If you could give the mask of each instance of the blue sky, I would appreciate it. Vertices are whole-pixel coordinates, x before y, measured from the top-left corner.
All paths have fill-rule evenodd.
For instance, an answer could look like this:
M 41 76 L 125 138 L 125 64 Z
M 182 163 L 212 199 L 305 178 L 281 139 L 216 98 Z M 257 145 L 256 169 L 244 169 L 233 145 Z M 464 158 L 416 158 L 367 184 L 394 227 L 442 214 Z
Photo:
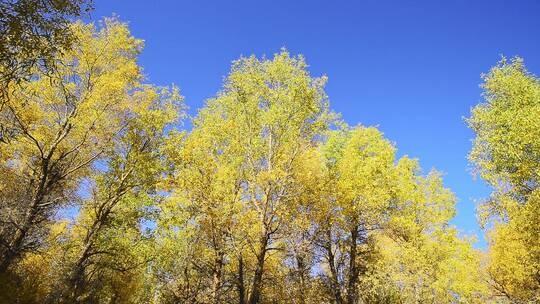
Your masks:
M 487 195 L 490 191 L 481 181 L 472 177 L 466 157 L 471 147 L 472 132 L 466 127 L 463 118 L 469 115 L 470 108 L 481 101 L 480 74 L 487 71 L 504 55 L 508 57 L 518 55 L 524 58 L 529 71 L 540 75 L 540 1 L 298 1 L 175 1 L 95 0 L 95 10 L 89 19 L 96 20 L 115 14 L 129 23 L 133 36 L 145 40 L 145 47 L 140 62 L 151 83 L 162 85 L 175 84 L 180 87 L 192 114 L 220 89 L 223 77 L 228 73 L 231 62 L 241 55 L 271 56 L 285 46 L 292 54 L 304 54 L 313 76 L 328 75 L 327 91 L 333 109 L 341 113 L 349 124 L 377 125 L 397 146 L 399 154 L 419 158 L 424 170 L 435 168 L 445 173 L 445 184 L 457 195 L 457 215 L 453 222 L 462 232 L 479 236 L 478 248 L 485 248 L 485 242 L 475 218 L 475 201 Z

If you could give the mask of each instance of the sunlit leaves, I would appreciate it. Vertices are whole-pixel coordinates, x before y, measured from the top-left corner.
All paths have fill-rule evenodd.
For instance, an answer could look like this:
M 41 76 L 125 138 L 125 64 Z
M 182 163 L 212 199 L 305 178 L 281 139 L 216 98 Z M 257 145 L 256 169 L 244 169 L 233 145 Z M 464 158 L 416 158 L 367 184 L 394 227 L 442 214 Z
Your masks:
M 489 228 L 489 263 L 487 270 L 490 276 L 495 295 L 505 297 L 511 301 L 534 302 L 540 300 L 540 282 L 537 277 L 540 270 L 540 251 L 538 245 L 540 238 L 538 219 L 538 195 L 540 180 L 540 80 L 525 69 L 522 58 L 515 58 L 510 61 L 504 58 L 483 78 L 484 102 L 474 108 L 468 122 L 476 134 L 474 145 L 469 157 L 476 170 L 495 190 L 490 197 L 480 205 L 478 215 L 482 224 Z

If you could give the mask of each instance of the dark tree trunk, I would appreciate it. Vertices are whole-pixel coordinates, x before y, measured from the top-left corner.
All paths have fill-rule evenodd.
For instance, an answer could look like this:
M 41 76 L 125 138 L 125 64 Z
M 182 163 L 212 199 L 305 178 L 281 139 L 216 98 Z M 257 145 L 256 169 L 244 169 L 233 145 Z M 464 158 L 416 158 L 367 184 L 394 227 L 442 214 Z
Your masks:
M 328 262 L 331 274 L 330 280 L 331 282 L 331 287 L 333 291 L 336 304 L 342 304 L 343 300 L 341 292 L 341 287 L 339 283 L 338 275 L 335 263 L 335 258 L 334 254 L 332 250 L 332 241 L 331 232 L 329 229 L 327 232 L 327 242 L 326 247 Z
M 237 284 L 239 297 L 239 304 L 245 304 L 246 299 L 246 295 L 244 279 L 244 272 L 243 257 L 239 255 L 238 264 L 238 280 Z
M 17 228 L 2 257 L 0 263 L 0 273 L 5 273 L 14 261 L 22 252 L 24 241 L 36 216 L 35 207 L 34 209 L 31 205 L 31 209 L 27 212 L 23 221 L 22 226 Z
M 214 262 L 215 268 L 213 273 L 212 288 L 212 293 L 213 303 L 218 304 L 216 303 L 220 303 L 220 291 L 222 283 L 222 279 L 223 259 L 223 254 L 219 251 L 218 254 Z
M 305 304 L 306 302 L 306 298 L 305 293 L 308 289 L 306 285 L 306 271 L 307 273 L 306 266 L 304 260 L 304 258 L 300 255 L 302 254 L 297 254 L 297 259 L 296 257 L 297 263 L 298 273 L 300 281 L 300 288 L 299 299 L 298 299 L 300 304 Z
M 357 300 L 358 296 L 357 292 L 358 270 L 357 263 L 356 265 L 357 250 L 358 230 L 358 226 L 356 226 L 351 230 L 351 234 L 349 250 L 349 271 L 348 275 L 347 296 L 347 304 L 357 304 Z
M 249 302 L 251 304 L 258 304 L 260 300 L 260 294 L 262 286 L 262 281 L 264 270 L 264 265 L 268 242 L 269 238 L 267 234 L 261 239 L 259 253 L 257 257 L 257 263 L 254 276 L 251 293 L 250 295 Z
M 39 212 L 39 207 L 45 197 L 46 181 L 46 177 L 41 178 L 39 186 L 25 215 L 20 226 L 16 230 L 13 236 L 7 245 L 7 247 L 4 253 L 0 258 L 0 273 L 5 273 L 17 257 L 21 254 L 24 249 L 24 241 L 33 225 Z M 47 164 L 43 165 L 44 174 L 46 174 L 48 170 Z

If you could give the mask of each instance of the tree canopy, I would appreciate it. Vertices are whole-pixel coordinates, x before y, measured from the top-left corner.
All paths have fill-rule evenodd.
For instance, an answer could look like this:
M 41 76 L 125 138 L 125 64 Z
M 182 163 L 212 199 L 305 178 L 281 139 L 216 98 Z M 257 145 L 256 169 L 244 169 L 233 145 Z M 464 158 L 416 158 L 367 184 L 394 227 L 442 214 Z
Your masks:
M 532 303 L 540 301 L 540 231 L 537 219 L 540 214 L 540 80 L 525 69 L 522 59 L 502 60 L 483 78 L 484 102 L 475 107 L 467 122 L 477 135 L 469 157 L 477 173 L 493 187 L 493 194 L 479 206 L 478 215 L 489 235 L 489 249 L 485 252 L 473 248 L 474 238 L 465 236 L 450 223 L 456 212 L 456 198 L 438 170 L 422 171 L 419 159 L 398 155 L 396 146 L 377 127 L 347 124 L 331 107 L 325 87 L 328 78 L 312 76 L 305 59 L 284 49 L 269 57 L 244 56 L 234 62 L 219 91 L 190 118 L 177 86 L 161 87 L 148 83 L 137 60 L 143 49 L 142 41 L 132 36 L 127 25 L 112 17 L 90 25 L 80 21 L 64 24 L 67 15 L 79 15 L 86 2 L 39 2 L 30 10 L 33 1 L 3 1 L 1 34 L 13 45 L 2 45 L 1 72 L 9 71 L 15 61 L 24 65 L 24 81 L 13 80 L 4 87 L 0 121 L 0 303 L 338 303 Z M 59 39 L 58 33 L 69 33 L 69 46 L 60 44 L 58 49 L 23 51 L 33 38 L 16 30 L 16 16 Z M 22 56 L 6 59 L 13 51 Z M 35 63 L 26 65 L 24 55 Z
M 540 80 L 526 70 L 521 58 L 508 59 L 503 58 L 484 78 L 483 88 L 485 101 L 474 108 L 468 122 L 477 135 L 469 157 L 481 177 L 493 187 L 493 193 L 479 208 L 479 214 L 483 224 L 490 226 L 489 235 L 489 264 L 487 269 L 493 286 L 498 294 L 519 303 L 535 302 L 540 301 L 540 227 L 538 221 L 540 207 Z

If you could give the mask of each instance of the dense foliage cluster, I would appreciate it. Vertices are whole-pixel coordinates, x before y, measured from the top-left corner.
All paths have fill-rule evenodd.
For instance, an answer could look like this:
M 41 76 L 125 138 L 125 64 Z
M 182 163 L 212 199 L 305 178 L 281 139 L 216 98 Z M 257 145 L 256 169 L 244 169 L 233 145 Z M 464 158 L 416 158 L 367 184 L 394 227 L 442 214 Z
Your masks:
M 483 224 L 489 226 L 489 262 L 487 269 L 492 285 L 497 293 L 519 303 L 540 302 L 540 116 L 540 80 L 526 71 L 522 60 L 518 58 L 508 62 L 505 58 L 485 76 L 483 85 L 485 102 L 473 109 L 472 117 L 467 121 L 477 135 L 470 158 L 482 178 L 494 188 L 492 195 L 479 208 L 480 218 Z
M 177 87 L 163 88 L 146 83 L 137 60 L 143 42 L 132 37 L 126 25 L 112 18 L 97 25 L 75 22 L 67 28 L 74 41 L 45 65 L 30 65 L 27 79 L 11 84 L 2 101 L 0 125 L 11 133 L 0 144 L 0 303 L 375 303 L 531 303 L 540 300 L 540 189 L 540 85 L 537 78 L 527 72 L 521 60 L 502 61 L 484 78 L 485 102 L 475 108 L 468 122 L 478 136 L 470 156 L 480 175 L 494 187 L 493 194 L 478 211 L 489 232 L 490 246 L 487 254 L 472 248 L 473 240 L 462 236 L 449 222 L 455 214 L 455 198 L 437 171 L 423 172 L 417 159 L 396 156 L 396 146 L 374 127 L 348 126 L 330 108 L 325 89 L 326 77 L 311 77 L 304 59 L 284 50 L 270 58 L 243 57 L 234 62 L 221 90 L 191 119 L 192 129 L 182 128 L 186 110 Z

